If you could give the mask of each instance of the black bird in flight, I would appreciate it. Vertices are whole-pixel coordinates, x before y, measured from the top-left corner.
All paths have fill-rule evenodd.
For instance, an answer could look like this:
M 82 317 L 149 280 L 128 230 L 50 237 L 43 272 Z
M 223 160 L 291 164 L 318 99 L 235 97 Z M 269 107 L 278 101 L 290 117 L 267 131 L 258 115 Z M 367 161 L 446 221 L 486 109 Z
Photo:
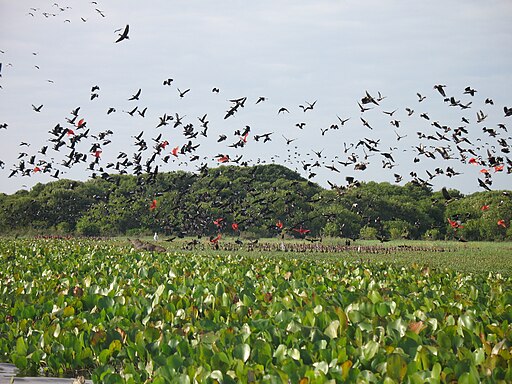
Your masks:
M 420 102 L 422 102 L 426 97 L 427 96 L 423 96 L 419 93 L 417 93 L 419 103 Z
M 179 93 L 180 98 L 183 98 L 187 92 L 188 93 L 190 90 L 191 89 L 187 89 L 183 91 L 182 91 L 179 89 L 177 89 Z
M 139 100 L 140 95 L 141 93 L 141 89 L 139 89 L 136 94 L 132 95 L 128 100 L 130 101 L 135 100 Z
M 444 97 L 446 97 L 446 94 L 444 90 L 444 87 L 446 87 L 446 85 L 441 85 L 439 84 L 434 86 L 434 89 L 438 90 L 439 93 Z
M 35 112 L 41 112 L 41 110 L 43 106 L 44 105 L 41 105 L 37 107 L 33 104 L 32 103 L 32 107 Z
M 465 94 L 471 94 L 469 95 L 474 96 L 477 91 L 468 86 L 468 87 L 465 88 L 464 93 Z
M 128 32 L 129 34 L 129 25 L 127 24 L 122 34 L 119 34 L 119 38 L 114 42 L 117 43 L 126 39 L 129 39 Z
M 350 117 L 345 119 L 343 119 L 338 116 L 337 117 L 340 122 L 341 126 L 343 126 L 349 119 L 350 121 Z

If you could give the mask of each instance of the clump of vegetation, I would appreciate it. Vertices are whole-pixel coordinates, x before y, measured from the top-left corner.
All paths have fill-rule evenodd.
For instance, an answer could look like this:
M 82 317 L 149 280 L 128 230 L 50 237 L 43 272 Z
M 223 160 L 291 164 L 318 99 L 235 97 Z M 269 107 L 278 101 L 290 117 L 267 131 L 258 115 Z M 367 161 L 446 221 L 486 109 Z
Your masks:
M 351 238 L 375 238 L 383 240 L 404 238 L 411 239 L 502 240 L 511 239 L 512 198 L 500 191 L 484 192 L 463 196 L 457 191 L 450 190 L 451 201 L 447 202 L 442 193 L 433 191 L 428 187 L 410 183 L 403 186 L 375 182 L 359 183 L 348 188 L 327 190 L 303 178 L 298 174 L 280 165 L 262 165 L 251 167 L 222 166 L 199 174 L 183 172 L 160 173 L 156 175 L 112 175 L 104 179 L 95 179 L 84 182 L 61 180 L 44 185 L 38 184 L 29 191 L 20 191 L 12 195 L 0 194 L 0 234 L 41 234 L 97 236 L 110 236 L 161 233 L 169 235 L 214 235 L 220 230 L 233 234 L 246 233 L 254 237 L 272 237 L 282 233 L 276 230 L 276 222 L 281 221 L 290 234 L 295 234 L 292 229 L 301 226 L 308 229 L 310 235 Z M 238 223 L 238 232 L 229 230 L 232 223 Z M 219 227 L 213 223 L 219 218 L 224 219 Z
M 2 297 L 0 309 L 0 360 L 13 362 L 24 373 L 54 376 L 83 374 L 97 382 L 111 383 L 229 382 L 262 381 L 323 383 L 329 380 L 355 382 L 509 382 L 512 378 L 511 350 L 512 330 L 512 278 L 492 272 L 474 274 L 412 262 L 404 263 L 363 261 L 371 256 L 360 253 L 342 258 L 287 254 L 190 252 L 152 253 L 134 248 L 131 244 L 80 240 L 25 240 L 6 240 L 0 244 L 3 267 L 0 271 L 0 290 Z

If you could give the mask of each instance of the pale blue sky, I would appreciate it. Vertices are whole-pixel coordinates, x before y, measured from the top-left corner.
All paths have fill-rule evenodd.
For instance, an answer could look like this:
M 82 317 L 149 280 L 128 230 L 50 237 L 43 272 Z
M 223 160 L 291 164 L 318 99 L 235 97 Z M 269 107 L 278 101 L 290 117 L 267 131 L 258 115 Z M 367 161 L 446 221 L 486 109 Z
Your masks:
M 180 169 L 195 170 L 203 161 L 216 166 L 215 155 L 227 152 L 233 159 L 240 155 L 251 164 L 276 161 L 307 176 L 302 163 L 321 162 L 312 180 L 326 186 L 328 181 L 343 185 L 345 176 L 353 176 L 360 180 L 393 181 L 395 172 L 403 176 L 402 184 L 410 180 L 411 170 L 426 179 L 425 171 L 450 166 L 464 175 L 449 178 L 441 174 L 432 180 L 435 190 L 444 186 L 468 193 L 480 190 L 477 180 L 480 168 L 462 162 L 453 142 L 419 139 L 417 131 L 430 135 L 441 132 L 430 124 L 436 121 L 453 129 L 465 125 L 472 148 L 485 158 L 487 149 L 499 152 L 498 138 L 511 143 L 512 117 L 504 118 L 503 106 L 512 107 L 512 52 L 509 48 L 512 37 L 512 3 L 508 1 L 307 1 L 129 1 L 58 1 L 16 1 L 0 0 L 0 60 L 2 67 L 0 82 L 0 124 L 8 123 L 7 129 L 0 129 L 0 158 L 6 165 L 0 172 L 0 191 L 8 193 L 54 179 L 47 174 L 8 177 L 22 152 L 39 160 L 52 161 L 62 177 L 86 180 L 91 174 L 86 163 L 77 164 L 70 169 L 60 165 L 70 150 L 63 146 L 59 152 L 52 150 L 48 132 L 58 123 L 67 128 L 66 119 L 77 106 L 92 135 L 110 129 L 112 143 L 102 147 L 102 165 L 115 161 L 119 152 L 136 153 L 133 137 L 142 131 L 149 147 L 142 157 L 151 157 L 153 140 L 159 134 L 170 143 L 164 154 L 188 142 L 180 127 L 155 128 L 163 113 L 185 115 L 184 121 L 201 130 L 197 117 L 208 114 L 209 124 L 208 137 L 197 136 L 199 160 L 190 163 L 190 154 L 165 163 L 157 159 L 160 171 Z M 392 151 L 396 165 L 393 169 L 382 168 L 383 156 L 377 153 L 365 160 L 362 147 L 344 152 L 344 144 L 356 143 L 363 137 L 378 141 L 381 152 Z M 450 147 L 456 160 L 424 159 L 414 164 L 419 144 Z M 379 106 L 361 115 L 357 103 L 367 92 L 386 96 Z M 445 83 L 447 94 L 464 103 L 473 102 L 470 109 L 449 106 L 433 87 Z M 227 120 L 222 119 L 233 98 L 248 97 L 245 107 Z M 233 132 L 249 125 L 252 131 L 244 148 L 229 148 L 237 139 Z M 338 164 L 353 153 L 369 165 L 365 172 Z M 510 174 L 492 172 L 493 189 L 510 189 Z M 115 44 L 118 34 L 113 31 L 130 24 L 129 40 Z M 351 119 L 339 130 L 320 131 L 338 122 L 337 116 Z M 148 107 L 145 118 L 123 113 L 136 107 Z M 95 139 L 88 137 L 76 149 L 86 154 Z M 253 136 L 273 131 L 271 142 L 256 142 Z M 304 113 L 298 105 L 317 100 L 314 109 Z M 474 97 L 462 94 L 466 85 L 478 90 Z M 489 117 L 477 125 L 476 114 L 480 109 Z M 500 133 L 495 139 L 482 131 L 484 126 Z M 90 100 L 93 85 L 99 85 L 98 98 Z M 140 88 L 140 101 L 126 100 Z M 45 156 L 37 153 L 43 145 L 50 145 Z M 276 114 L 280 107 L 288 107 L 290 114 Z M 170 87 L 161 85 L 166 78 L 175 79 Z M 180 99 L 177 89 L 192 89 Z M 324 167 L 333 164 L 342 172 L 336 173 Z M 360 117 L 368 121 L 373 130 L 363 127 Z M 216 143 L 220 134 L 228 135 L 228 140 Z M 417 91 L 428 98 L 419 104 Z M 31 105 L 45 105 L 38 114 Z M 287 147 L 284 136 L 296 140 Z M 256 105 L 259 96 L 265 96 L 268 100 Z M 484 104 L 485 98 L 493 98 L 494 105 Z M 117 112 L 107 115 L 108 107 L 115 107 Z M 381 113 L 398 109 L 392 117 Z M 394 130 L 405 137 L 397 142 Z M 496 127 L 503 122 L 510 132 Z M 305 121 L 303 131 L 294 125 Z M 431 121 L 418 117 L 427 112 Z M 399 129 L 389 123 L 399 119 Z M 218 94 L 210 92 L 214 86 L 221 90 Z M 312 152 L 323 150 L 321 159 Z M 409 117 L 404 108 L 416 111 Z M 471 124 L 460 122 L 465 116 Z M 22 141 L 31 145 L 20 147 Z

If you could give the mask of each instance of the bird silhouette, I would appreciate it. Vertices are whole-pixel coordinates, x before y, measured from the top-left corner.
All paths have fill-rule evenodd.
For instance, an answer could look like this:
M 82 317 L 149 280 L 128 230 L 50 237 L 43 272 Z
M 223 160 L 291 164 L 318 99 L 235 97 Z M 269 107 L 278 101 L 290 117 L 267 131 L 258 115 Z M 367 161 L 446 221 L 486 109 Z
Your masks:
M 139 90 L 128 99 L 129 101 L 138 100 L 139 100 L 139 98 L 141 94 L 141 90 L 139 87 Z
M 120 42 L 126 39 L 129 39 L 128 32 L 129 34 L 129 27 L 128 23 L 124 29 L 124 30 L 120 35 L 119 33 L 119 38 L 114 42 L 116 43 Z

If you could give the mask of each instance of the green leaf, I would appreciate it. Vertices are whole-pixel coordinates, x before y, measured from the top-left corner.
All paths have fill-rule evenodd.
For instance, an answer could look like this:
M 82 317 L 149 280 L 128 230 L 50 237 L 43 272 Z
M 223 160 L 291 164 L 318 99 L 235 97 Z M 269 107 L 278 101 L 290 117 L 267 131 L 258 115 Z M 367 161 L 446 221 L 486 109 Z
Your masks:
M 288 349 L 287 353 L 289 357 L 293 359 L 294 360 L 300 360 L 301 354 L 300 356 L 300 351 L 296 348 L 290 348 L 292 349 Z
M 331 322 L 324 331 L 324 334 L 328 336 L 330 339 L 334 339 L 338 337 L 338 329 L 340 325 L 340 321 L 339 320 L 335 320 Z
M 272 356 L 272 352 L 270 344 L 263 340 L 257 339 L 254 343 L 251 353 L 251 360 L 255 362 L 264 366 L 271 360 Z
M 109 349 L 112 355 L 114 355 L 114 351 L 116 353 L 118 353 L 121 351 L 122 347 L 121 341 L 117 339 L 111 342 L 109 346 Z
M 296 322 L 297 321 L 292 320 L 288 325 L 286 329 L 287 332 L 294 333 L 299 332 L 301 329 L 301 324 Z
M 382 302 L 382 298 L 380 294 L 375 290 L 371 290 L 368 295 L 369 298 L 372 303 L 375 304 L 381 302 Z
M 329 370 L 328 362 L 322 361 L 320 362 L 314 363 L 313 365 L 316 369 L 317 370 L 325 374 L 327 374 Z
M 469 372 L 465 372 L 460 375 L 458 379 L 458 383 L 461 384 L 478 384 L 480 383 L 480 379 L 477 368 L 473 366 L 471 366 L 469 370 Z
M 431 378 L 435 379 L 436 380 L 440 380 L 441 371 L 442 369 L 441 365 L 437 362 L 433 365 L 431 372 Z
M 28 366 L 28 360 L 26 356 L 14 355 L 13 354 L 12 360 L 15 365 L 20 371 L 24 371 Z
M 212 372 L 211 371 L 210 377 L 215 380 L 219 380 L 217 381 L 221 382 L 223 381 L 223 375 L 221 371 L 220 370 L 216 370 Z
M 108 296 L 103 296 L 101 297 L 100 297 L 97 304 L 99 309 L 106 309 L 112 307 L 114 304 L 114 299 Z
M 407 372 L 407 363 L 403 357 L 400 354 L 394 353 L 389 355 L 387 359 L 386 372 L 388 376 L 397 381 L 401 382 L 405 376 Z
M 100 363 L 104 365 L 108 362 L 111 356 L 111 352 L 109 349 L 106 349 L 102 350 L 98 358 L 99 358 Z
M 220 282 L 218 282 L 215 286 L 215 296 L 219 297 L 222 296 L 223 293 L 225 293 L 224 285 Z
M 69 317 L 74 315 L 75 313 L 75 309 L 73 307 L 69 306 L 68 306 L 64 308 L 63 312 L 63 316 L 65 317 Z
M 58 322 L 55 326 L 54 332 L 53 333 L 53 337 L 58 338 L 60 334 L 61 330 L 60 322 L 59 324 Z
M 246 344 L 239 344 L 234 347 L 233 352 L 233 357 L 245 362 L 249 359 L 251 351 L 250 345 Z
M 23 337 L 19 337 L 16 341 L 16 352 L 18 356 L 26 356 L 28 351 L 28 347 L 26 342 L 24 338 Z
M 376 341 L 370 340 L 361 348 L 362 352 L 362 356 L 365 360 L 369 361 L 370 360 L 375 356 L 379 349 L 379 345 Z

